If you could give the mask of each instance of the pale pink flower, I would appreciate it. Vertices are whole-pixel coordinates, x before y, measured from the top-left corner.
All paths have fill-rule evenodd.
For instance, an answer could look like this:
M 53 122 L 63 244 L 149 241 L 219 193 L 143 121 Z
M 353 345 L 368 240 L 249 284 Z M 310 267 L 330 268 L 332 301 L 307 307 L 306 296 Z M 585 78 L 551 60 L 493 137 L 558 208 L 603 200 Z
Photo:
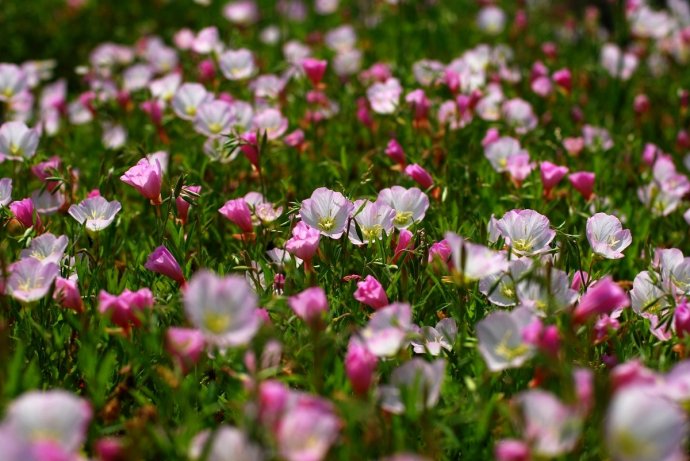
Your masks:
M 68 212 L 79 224 L 85 224 L 87 230 L 93 232 L 97 232 L 102 230 L 109 226 L 114 220 L 117 213 L 121 210 L 121 206 L 120 202 L 116 201 L 109 202 L 101 196 L 95 196 L 86 199 L 80 203 L 71 205 Z
M 319 230 L 312 228 L 300 220 L 292 231 L 292 237 L 286 242 L 285 249 L 292 254 L 301 259 L 309 262 L 313 257 L 318 249 L 321 234 Z
M 119 326 L 126 332 L 130 330 L 132 326 L 137 327 L 141 324 L 141 318 L 142 312 L 153 307 L 154 301 L 152 292 L 147 288 L 142 288 L 134 292 L 127 289 L 123 291 L 120 295 L 113 295 L 103 290 L 100 291 L 98 298 L 98 309 L 101 314 L 105 314 L 109 316 L 112 322 Z
M 328 302 L 325 291 L 319 287 L 311 287 L 288 299 L 288 304 L 295 314 L 307 323 L 313 326 L 319 325 L 323 317 L 328 310 Z
M 392 233 L 393 227 L 393 222 L 396 212 L 389 206 L 381 201 L 373 202 L 366 200 L 357 200 L 354 204 L 354 210 L 353 221 L 350 225 L 348 235 L 351 242 L 357 245 L 373 243 Z
M 212 101 L 213 97 L 200 83 L 183 83 L 177 90 L 172 100 L 172 107 L 176 115 L 184 119 L 192 121 L 195 117 L 198 109 L 201 104 Z
M 402 88 L 398 80 L 394 78 L 390 78 L 382 83 L 378 82 L 373 84 L 367 91 L 367 95 L 373 111 L 380 114 L 390 114 L 394 113 L 399 103 L 399 99 L 402 92 Z
M 624 257 L 622 251 L 626 249 L 632 242 L 631 232 L 627 229 L 623 230 L 620 220 L 617 217 L 603 213 L 597 213 L 588 219 L 586 226 L 586 235 L 594 253 L 606 259 L 619 259 Z
M 441 386 L 445 375 L 446 361 L 442 358 L 430 363 L 420 358 L 413 358 L 393 371 L 388 385 L 383 385 L 379 387 L 382 409 L 395 414 L 401 414 L 407 411 L 413 411 L 418 413 L 425 409 L 433 408 L 437 403 L 440 396 Z M 414 408 L 406 408 L 408 403 L 413 404 Z
M 243 80 L 251 77 L 256 71 L 256 67 L 253 55 L 249 49 L 239 49 L 237 50 L 228 50 L 222 53 L 219 57 L 219 63 L 221 71 L 226 78 L 231 81 L 238 80 Z
M 307 225 L 320 231 L 322 235 L 335 239 L 339 239 L 346 230 L 349 218 L 354 210 L 354 205 L 340 193 L 323 187 L 315 190 L 309 199 L 304 200 L 301 205 L 300 212 L 300 217 Z
M 367 325 L 361 332 L 361 337 L 365 345 L 370 352 L 378 357 L 390 357 L 395 355 L 398 351 L 402 347 L 411 325 L 411 309 L 409 304 L 401 303 L 394 303 L 376 311 L 371 317 Z
M 19 301 L 25 303 L 30 303 L 38 300 L 46 296 L 59 272 L 57 264 L 53 262 L 48 262 L 44 263 L 37 259 L 33 258 L 24 258 L 12 264 L 8 267 L 9 275 L 5 283 L 4 292 Z

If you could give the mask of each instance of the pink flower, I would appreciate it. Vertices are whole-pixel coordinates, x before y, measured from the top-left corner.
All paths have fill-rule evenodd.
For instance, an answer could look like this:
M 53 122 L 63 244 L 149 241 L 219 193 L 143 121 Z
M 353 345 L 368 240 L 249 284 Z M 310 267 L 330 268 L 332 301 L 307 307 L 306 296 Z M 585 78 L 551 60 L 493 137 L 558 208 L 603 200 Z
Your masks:
M 154 205 L 160 205 L 162 202 L 161 198 L 162 176 L 163 175 L 161 166 L 158 160 L 152 162 L 147 158 L 143 158 L 139 162 L 124 173 L 120 179 L 125 183 L 133 187 L 138 191 Z
M 31 169 L 32 173 L 40 180 L 46 184 L 48 190 L 52 192 L 59 185 L 59 181 L 47 181 L 47 177 L 55 176 L 60 166 L 61 162 L 60 157 L 54 156 L 48 160 L 35 165 Z
M 346 230 L 351 215 L 354 210 L 354 205 L 340 193 L 323 187 L 315 189 L 310 198 L 303 200 L 300 209 L 300 216 L 303 221 L 311 227 L 320 230 L 322 235 L 335 239 L 339 239 Z
M 377 362 L 377 357 L 366 348 L 358 338 L 352 337 L 349 342 L 345 360 L 345 371 L 354 391 L 358 394 L 365 394 L 372 384 Z
M 431 176 L 424 168 L 417 164 L 409 164 L 405 169 L 405 174 L 410 177 L 414 180 L 424 189 L 430 188 L 433 184 L 433 179 Z
M 149 255 L 145 264 L 145 268 L 149 270 L 165 276 L 184 286 L 186 282 L 180 266 L 174 257 L 165 246 L 159 246 Z
M 28 228 L 34 226 L 39 230 L 41 227 L 41 222 L 38 213 L 34 213 L 34 205 L 32 199 L 26 197 L 25 199 L 13 202 L 9 204 L 9 208 L 16 218 L 24 227 Z
M 251 211 L 247 203 L 244 198 L 237 198 L 239 199 L 230 200 L 223 205 L 219 210 L 220 214 L 237 225 L 243 232 L 248 233 L 253 232 L 253 226 L 251 216 Z
M 410 107 L 413 113 L 415 120 L 421 120 L 427 118 L 430 106 L 430 103 L 423 89 L 417 89 L 412 91 L 406 95 L 405 100 Z
M 392 260 L 391 262 L 394 263 L 398 260 L 403 253 L 412 252 L 414 249 L 414 243 L 413 238 L 414 236 L 410 230 L 402 228 L 404 229 L 400 229 L 398 239 Z
M 518 187 L 528 177 L 534 167 L 534 164 L 530 162 L 529 154 L 525 153 L 521 153 L 508 157 L 506 168 L 512 179 Z
M 112 322 L 121 327 L 125 332 L 129 332 L 132 326 L 139 326 L 141 323 L 139 316 L 143 310 L 152 308 L 154 303 L 153 295 L 148 288 L 143 288 L 134 292 L 127 290 L 116 296 L 101 290 L 98 298 L 99 304 L 98 308 L 100 313 L 109 315 Z
M 405 154 L 402 147 L 396 139 L 391 139 L 388 143 L 384 153 L 394 161 L 404 167 L 406 163 Z
M 498 442 L 495 447 L 494 450 L 495 457 L 497 461 L 530 461 L 531 458 L 528 445 L 524 442 L 520 440 L 510 439 L 503 439 Z
M 592 197 L 595 179 L 595 173 L 591 172 L 581 171 L 569 175 L 569 180 L 575 189 L 587 200 L 588 200 Z
M 278 446 L 281 456 L 288 461 L 320 461 L 325 458 L 331 445 L 336 441 L 340 428 L 340 422 L 330 409 L 326 409 L 310 405 L 298 405 L 285 413 L 281 419 L 278 429 L 277 436 Z
M 367 275 L 365 279 L 357 283 L 357 289 L 354 294 L 355 299 L 360 302 L 375 309 L 378 309 L 384 307 L 389 304 L 389 303 L 386 293 L 381 284 L 377 279 L 370 275 Z
M 570 70 L 566 68 L 554 71 L 552 78 L 554 83 L 569 93 L 572 88 L 572 78 Z
M 126 451 L 123 443 L 119 438 L 109 437 L 97 440 L 94 446 L 94 451 L 99 461 L 121 461 L 126 458 Z
M 174 327 L 170 327 L 166 332 L 166 348 L 168 352 L 184 371 L 189 370 L 193 365 L 197 363 L 206 346 L 203 333 L 197 329 Z
M 447 264 L 451 255 L 451 250 L 450 246 L 447 241 L 444 239 L 438 242 L 434 242 L 429 249 L 428 256 L 428 262 L 431 263 L 436 259 L 440 260 L 445 264 Z
M 320 60 L 313 58 L 306 58 L 302 60 L 302 66 L 307 76 L 314 86 L 317 86 L 322 80 L 326 70 L 328 62 L 325 60 Z
M 313 257 L 318 249 L 321 233 L 317 230 L 300 221 L 292 230 L 292 236 L 286 243 L 285 248 L 288 252 L 305 261 L 310 261 Z
M 573 315 L 575 322 L 580 323 L 584 322 L 589 317 L 601 314 L 608 314 L 617 308 L 628 307 L 630 304 L 630 299 L 623 289 L 608 276 L 607 276 L 588 288 L 586 292 L 581 298 L 578 305 L 574 310 Z
M 679 338 L 684 338 L 690 331 L 690 310 L 687 304 L 687 298 L 683 298 L 679 304 L 676 307 L 674 314 L 674 322 L 675 330 Z
M 184 225 L 188 218 L 188 212 L 191 205 L 189 201 L 185 200 L 184 195 L 191 197 L 200 194 L 201 190 L 201 186 L 195 185 L 190 186 L 183 186 L 181 193 L 176 199 L 177 215 Z
M 584 149 L 585 143 L 584 139 L 581 137 L 568 137 L 563 140 L 563 145 L 569 155 L 573 156 L 577 156 Z
M 53 293 L 53 299 L 57 300 L 63 308 L 71 309 L 79 313 L 83 311 L 83 303 L 77 283 L 77 279 L 66 279 L 58 276 L 55 281 L 55 289 Z
M 286 135 L 283 139 L 286 145 L 290 147 L 299 148 L 303 146 L 305 138 L 304 132 L 300 129 L 296 129 L 296 130 Z
M 559 166 L 547 161 L 543 161 L 540 165 L 541 180 L 544 188 L 544 195 L 550 196 L 551 191 L 562 179 L 569 171 L 567 167 L 563 166 Z
M 290 307 L 295 313 L 299 317 L 312 326 L 317 326 L 320 322 L 323 316 L 328 310 L 328 302 L 325 291 L 319 287 L 311 287 L 288 299 L 288 303 Z
M 481 142 L 482 146 L 485 148 L 489 145 L 500 139 L 501 137 L 498 129 L 494 128 L 489 128 Z

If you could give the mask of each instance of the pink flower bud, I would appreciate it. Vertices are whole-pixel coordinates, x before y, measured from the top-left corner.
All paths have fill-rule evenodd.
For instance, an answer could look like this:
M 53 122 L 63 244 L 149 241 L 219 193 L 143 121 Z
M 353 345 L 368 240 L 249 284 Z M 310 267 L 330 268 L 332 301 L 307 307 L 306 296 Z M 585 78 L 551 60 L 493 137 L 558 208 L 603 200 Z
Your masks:
M 682 338 L 686 336 L 690 331 L 690 310 L 687 304 L 687 298 L 683 298 L 679 304 L 676 307 L 674 314 L 674 323 L 676 332 L 678 337 Z
M 624 290 L 608 276 L 607 276 L 588 288 L 584 295 L 581 298 L 573 313 L 573 317 L 576 323 L 582 323 L 591 317 L 601 314 L 608 314 L 617 308 L 628 307 L 630 304 L 630 299 Z
M 588 200 L 592 197 L 595 179 L 595 173 L 591 172 L 581 171 L 569 175 L 569 180 L 575 189 L 587 200 Z
M 191 204 L 181 196 L 178 196 L 175 201 L 177 209 L 177 215 L 184 225 L 188 219 L 188 214 Z M 183 186 L 182 193 L 186 193 L 184 192 L 187 191 L 198 195 L 201 191 L 201 186 L 195 185 L 191 186 Z
M 496 128 L 489 128 L 481 142 L 482 146 L 485 148 L 499 139 L 500 139 L 500 133 L 498 129 Z
M 428 260 L 430 264 L 437 259 L 441 261 L 445 264 L 447 264 L 452 252 L 450 246 L 447 241 L 444 239 L 438 242 L 434 242 L 429 249 Z
M 559 166 L 547 161 L 543 161 L 540 165 L 540 173 L 545 195 L 549 195 L 551 191 L 562 179 L 568 172 L 568 168 L 564 166 Z
M 310 261 L 313 257 L 318 249 L 321 234 L 319 230 L 310 227 L 302 221 L 299 221 L 292 231 L 292 237 L 286 242 L 285 249 L 290 253 L 306 261 Z
M 365 279 L 357 283 L 357 289 L 354 294 L 355 299 L 360 302 L 375 309 L 378 309 L 387 306 L 389 303 L 386 293 L 381 284 L 377 279 L 370 275 L 367 275 Z
M 83 311 L 83 302 L 78 288 L 77 281 L 72 279 L 66 279 L 58 276 L 55 281 L 55 289 L 52 297 L 64 308 L 71 309 L 79 313 Z
M 427 118 L 430 107 L 429 101 L 423 89 L 417 89 L 412 91 L 407 95 L 405 99 L 408 104 L 412 110 L 414 115 L 415 120 L 422 120 Z
M 165 246 L 159 246 L 149 255 L 145 264 L 145 268 L 149 270 L 165 276 L 175 281 L 181 285 L 185 285 L 186 282 L 180 266 L 174 257 Z
M 579 291 L 589 282 L 590 278 L 589 274 L 585 271 L 580 270 L 575 272 L 571 285 L 571 289 Z
M 569 155 L 574 156 L 578 156 L 584 148 L 585 144 L 583 138 L 579 137 L 571 138 L 573 137 L 568 137 L 563 140 L 563 145 Z
M 326 60 L 320 60 L 313 58 L 306 58 L 302 60 L 302 66 L 307 76 L 313 85 L 316 86 L 321 82 L 325 73 L 328 64 Z
M 260 169 L 258 143 L 257 136 L 255 132 L 248 132 L 241 135 L 240 137 L 243 142 L 240 146 L 240 149 L 247 159 L 258 169 Z
M 412 178 L 414 180 L 424 189 L 430 188 L 433 184 L 433 179 L 431 176 L 424 168 L 417 164 L 409 164 L 405 169 L 405 174 Z
M 570 92 L 572 88 L 572 78 L 570 70 L 566 68 L 554 71 L 552 78 L 555 84 L 562 88 L 567 92 Z
M 111 437 L 98 439 L 93 447 L 98 460 L 101 461 L 125 461 L 127 457 L 121 440 Z
M 123 182 L 133 187 L 143 196 L 148 199 L 154 204 L 161 204 L 162 168 L 158 160 L 151 161 L 149 158 L 142 158 L 139 162 L 124 173 L 120 178 Z
M 197 69 L 200 81 L 204 82 L 211 81 L 215 78 L 216 72 L 215 65 L 212 59 L 205 59 L 198 64 Z
M 304 132 L 300 129 L 298 129 L 286 135 L 283 139 L 284 142 L 287 146 L 295 148 L 300 148 L 304 144 L 305 136 Z
M 29 197 L 21 200 L 10 203 L 9 208 L 16 218 L 24 227 L 28 228 L 34 226 L 37 228 L 41 228 L 41 222 L 38 213 L 34 213 L 34 206 L 33 202 Z
M 325 291 L 319 287 L 313 287 L 307 289 L 296 295 L 289 298 L 288 303 L 290 307 L 295 313 L 299 317 L 309 324 L 314 327 L 318 326 L 323 316 L 328 311 L 328 303 Z
M 402 166 L 405 166 L 406 163 L 405 154 L 402 147 L 396 139 L 391 139 L 388 143 L 385 152 L 391 159 Z
M 594 376 L 591 370 L 584 368 L 579 368 L 574 370 L 573 375 L 575 392 L 577 399 L 577 404 L 578 408 L 582 414 L 587 414 L 591 409 L 594 403 L 594 386 L 593 384 Z
M 529 449 L 526 443 L 519 440 L 511 439 L 502 439 L 496 445 L 494 451 L 495 457 L 497 461 L 530 461 L 530 456 Z
M 414 250 L 414 245 L 413 236 L 412 232 L 406 229 L 401 229 L 399 234 L 398 239 L 392 260 L 392 263 L 395 263 L 398 259 L 401 256 L 405 253 Z
M 247 203 L 244 198 L 239 198 L 237 199 L 227 201 L 219 210 L 220 214 L 238 226 L 243 232 L 248 233 L 253 232 L 253 226 L 251 216 L 251 211 Z
M 154 303 L 153 295 L 148 288 L 143 288 L 135 292 L 127 290 L 116 296 L 110 294 L 103 290 L 99 293 L 98 300 L 99 303 L 98 308 L 100 313 L 109 315 L 112 322 L 121 327 L 124 331 L 128 333 L 132 326 L 139 326 L 141 323 L 139 316 L 140 312 L 146 309 L 152 308 Z
M 557 46 L 554 42 L 546 42 L 544 43 L 543 43 L 541 48 L 543 53 L 549 58 L 554 60 L 557 56 L 558 51 Z
M 183 371 L 188 371 L 192 366 L 198 362 L 205 348 L 205 342 L 203 334 L 200 330 L 176 327 L 170 327 L 166 332 L 166 350 L 178 364 Z
M 643 114 L 649 111 L 650 107 L 650 100 L 646 94 L 639 94 L 635 96 L 633 105 L 634 111 L 638 114 Z
M 358 394 L 365 394 L 372 384 L 377 362 L 377 357 L 368 350 L 357 337 L 352 337 L 349 342 L 345 360 L 345 371 L 354 391 Z
M 444 75 L 444 81 L 448 88 L 452 93 L 456 93 L 459 90 L 461 82 L 459 74 L 450 69 L 446 69 Z
M 59 185 L 59 181 L 47 181 L 47 177 L 55 176 L 56 172 L 60 167 L 61 161 L 59 157 L 54 156 L 47 160 L 31 167 L 31 171 L 38 179 L 46 184 L 48 190 L 52 192 Z

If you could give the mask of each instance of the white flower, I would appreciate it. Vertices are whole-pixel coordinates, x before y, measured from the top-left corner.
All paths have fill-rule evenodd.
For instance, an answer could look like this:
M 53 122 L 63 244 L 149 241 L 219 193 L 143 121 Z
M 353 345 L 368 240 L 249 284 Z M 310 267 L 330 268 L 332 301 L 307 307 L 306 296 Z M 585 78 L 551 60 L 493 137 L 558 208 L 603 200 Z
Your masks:
M 63 257 L 68 243 L 68 238 L 64 235 L 57 237 L 49 232 L 32 239 L 29 248 L 22 250 L 20 254 L 20 258 L 33 258 L 44 264 L 51 263 L 59 264 Z
M 631 231 L 627 229 L 623 230 L 620 220 L 617 217 L 603 213 L 597 213 L 588 219 L 586 226 L 586 235 L 594 253 L 607 259 L 619 259 L 624 257 L 622 252 L 632 243 Z
M 380 114 L 391 114 L 395 111 L 399 103 L 399 99 L 402 92 L 402 88 L 398 80 L 394 78 L 388 78 L 384 83 L 378 82 L 372 85 L 367 91 L 367 95 L 373 111 Z
M 357 245 L 361 245 L 373 242 L 382 239 L 384 235 L 390 235 L 393 229 L 393 221 L 396 214 L 394 210 L 386 204 L 381 202 L 373 202 L 366 200 L 357 200 L 354 204 L 354 214 L 353 218 L 357 225 L 353 223 L 350 224 L 348 236 L 351 242 Z M 361 239 L 357 231 L 358 226 L 361 233 Z
M 551 229 L 549 219 L 534 210 L 526 210 L 512 210 L 506 213 L 496 224 L 499 231 L 511 248 L 512 252 L 521 256 L 530 256 L 542 253 L 550 250 L 549 245 L 554 238 L 556 233 Z
M 11 121 L 3 124 L 0 128 L 0 156 L 5 155 L 8 159 L 19 160 L 29 159 L 34 156 L 39 142 L 39 133 L 34 129 L 28 128 L 23 122 L 17 121 Z
M 340 193 L 323 187 L 315 190 L 309 199 L 306 199 L 302 202 L 300 210 L 300 216 L 303 221 L 311 227 L 319 230 L 322 235 L 335 239 L 339 239 L 345 231 L 350 216 L 354 209 L 354 205 Z
M 224 76 L 229 80 L 243 80 L 252 76 L 255 72 L 256 68 L 253 55 L 248 49 L 239 49 L 237 50 L 228 50 L 221 54 L 219 58 L 219 66 Z
M 534 347 L 523 340 L 523 331 L 535 318 L 534 310 L 526 307 L 519 307 L 510 312 L 497 311 L 490 314 L 476 325 L 476 333 L 479 344 L 479 350 L 490 370 L 495 372 L 510 368 L 516 368 L 522 366 L 534 353 Z
M 196 83 L 184 83 L 176 91 L 172 101 L 172 107 L 175 113 L 181 118 L 188 120 L 194 120 L 198 108 L 202 103 L 213 101 L 213 95 L 207 92 L 203 85 Z
M 117 213 L 121 210 L 121 206 L 120 202 L 116 201 L 109 202 L 101 196 L 88 198 L 78 204 L 71 205 L 67 212 L 80 224 L 85 224 L 87 230 L 93 232 L 98 232 L 108 227 L 114 220 Z
M 407 189 L 400 186 L 394 186 L 380 191 L 377 200 L 378 201 L 386 204 L 395 210 L 395 216 L 393 220 L 393 225 L 398 229 L 402 229 L 407 228 L 414 224 L 419 222 L 425 217 L 425 213 L 429 206 L 429 200 L 427 195 L 422 191 L 415 187 Z

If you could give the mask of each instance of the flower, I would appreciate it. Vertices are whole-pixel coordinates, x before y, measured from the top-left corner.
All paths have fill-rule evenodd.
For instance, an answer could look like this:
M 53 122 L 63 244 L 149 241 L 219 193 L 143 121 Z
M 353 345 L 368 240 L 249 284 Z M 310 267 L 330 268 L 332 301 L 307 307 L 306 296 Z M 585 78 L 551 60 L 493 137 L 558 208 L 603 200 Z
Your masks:
M 48 160 L 37 164 L 31 167 L 32 173 L 40 180 L 45 183 L 48 190 L 52 192 L 60 185 L 59 181 L 52 180 L 48 182 L 48 178 L 55 175 L 55 172 L 59 169 L 61 162 L 60 157 L 54 156 Z
M 406 163 L 405 154 L 402 147 L 399 142 L 395 139 L 391 139 L 388 143 L 384 153 L 394 161 L 404 167 Z
M 588 200 L 592 197 L 595 179 L 595 173 L 591 172 L 581 171 L 569 175 L 568 179 L 576 190 L 587 200 Z
M 340 428 L 340 422 L 330 409 L 309 405 L 297 405 L 282 416 L 277 432 L 278 449 L 281 455 L 288 461 L 320 461 L 324 459 L 331 445 L 336 441 Z
M 295 314 L 307 323 L 313 326 L 320 324 L 322 317 L 328 310 L 328 302 L 325 291 L 320 287 L 311 287 L 288 299 L 288 304 Z
M 654 461 L 682 459 L 683 447 L 688 428 L 687 418 L 684 413 L 676 404 L 655 392 L 648 386 L 628 386 L 616 392 L 609 406 L 606 419 L 606 444 L 613 459 L 624 461 Z
M 523 434 L 526 440 L 530 440 L 532 453 L 538 457 L 551 458 L 557 457 L 571 451 L 575 446 L 582 430 L 583 422 L 574 408 L 565 405 L 551 393 L 536 388 L 519 394 L 516 399 L 522 410 L 524 422 Z
M 300 212 L 300 217 L 307 225 L 320 231 L 322 235 L 335 239 L 339 239 L 345 230 L 349 218 L 354 209 L 354 205 L 340 193 L 323 187 L 315 190 L 309 199 L 304 200 L 301 205 Z
M 16 96 L 23 92 L 27 86 L 28 80 L 25 70 L 14 64 L 4 63 L 0 63 L 0 102 L 9 102 Z
M 373 375 L 377 365 L 378 358 L 367 349 L 360 339 L 352 337 L 349 342 L 344 364 L 345 368 L 346 374 L 355 392 L 359 394 L 365 394 L 370 387 L 373 381 Z
M 364 344 L 371 353 L 378 357 L 390 357 L 396 354 L 402 346 L 411 324 L 411 309 L 408 303 L 394 303 L 375 312 L 371 317 L 366 327 L 362 330 L 361 335 Z
M 250 208 L 244 198 L 240 198 L 228 201 L 218 210 L 221 215 L 237 225 L 243 232 L 248 233 L 253 232 L 253 226 Z
M 63 257 L 68 243 L 68 238 L 64 235 L 57 237 L 49 232 L 32 239 L 29 248 L 23 250 L 20 254 L 20 258 L 33 258 L 44 264 L 51 263 L 59 264 Z
M 12 186 L 12 178 L 0 178 L 0 208 L 5 207 L 11 202 Z
M 217 137 L 229 134 L 234 120 L 234 112 L 231 105 L 225 101 L 219 99 L 200 103 L 195 113 L 194 124 L 195 130 L 199 133 L 209 137 Z
M 256 112 L 252 120 L 252 129 L 261 135 L 266 134 L 267 140 L 275 140 L 280 138 L 286 131 L 288 127 L 288 121 L 279 110 L 272 108 L 266 108 Z
M 154 303 L 153 295 L 148 288 L 142 288 L 134 292 L 127 289 L 123 291 L 120 295 L 113 295 L 103 290 L 100 291 L 98 298 L 99 304 L 98 309 L 101 314 L 107 314 L 114 323 L 122 328 L 125 332 L 129 332 L 132 326 L 139 326 L 141 323 L 139 316 L 141 311 L 152 308 Z
M 358 301 L 371 307 L 377 309 L 387 306 L 389 303 L 386 293 L 381 284 L 377 279 L 370 275 L 367 275 L 365 279 L 357 283 L 357 288 L 354 294 L 354 298 Z
M 366 200 L 357 200 L 354 204 L 355 213 L 353 217 L 355 223 L 351 223 L 349 229 L 348 236 L 351 242 L 357 245 L 361 245 L 371 243 L 382 239 L 384 235 L 390 235 L 393 229 L 393 220 L 397 213 L 391 207 L 384 203 L 380 202 L 373 202 Z
M 437 404 L 440 394 L 441 387 L 445 373 L 446 361 L 442 359 L 438 359 L 431 363 L 419 358 L 413 358 L 393 371 L 389 384 L 380 386 L 381 400 L 381 405 L 383 409 L 395 414 L 400 414 L 411 410 L 418 413 L 425 408 L 432 408 Z M 409 403 L 413 403 L 414 409 L 405 407 Z
M 430 188 L 433 184 L 433 179 L 431 176 L 424 168 L 417 164 L 411 164 L 406 166 L 404 171 L 406 175 L 414 180 L 424 189 Z
M 550 196 L 551 191 L 562 179 L 569 171 L 567 167 L 563 166 L 559 166 L 547 161 L 540 162 L 540 170 L 542 185 L 543 183 L 544 193 L 547 197 Z
M 521 154 L 528 154 L 527 151 L 522 149 L 519 141 L 515 138 L 503 136 L 484 146 L 484 154 L 491 164 L 495 171 L 500 173 L 507 171 L 508 159 L 513 156 Z
M 203 85 L 196 83 L 183 83 L 177 90 L 172 100 L 172 107 L 176 115 L 183 119 L 191 121 L 196 117 L 198 107 L 202 104 L 213 100 L 213 95 L 207 92 Z
M 317 86 L 322 80 L 326 70 L 328 62 L 325 60 L 321 60 L 313 58 L 306 58 L 302 60 L 301 65 L 305 73 L 313 85 Z
M 239 429 L 224 424 L 213 430 L 205 430 L 196 435 L 191 442 L 188 455 L 191 460 L 220 461 L 262 461 L 264 458 L 260 447 L 251 441 L 247 435 Z
M 394 113 L 398 105 L 400 96 L 402 92 L 402 88 L 399 81 L 395 78 L 389 78 L 384 82 L 377 82 L 367 89 L 367 96 L 373 111 L 380 114 L 390 114 Z
M 160 162 L 156 158 L 153 162 L 147 158 L 142 158 L 137 164 L 126 171 L 120 178 L 124 183 L 133 187 L 142 195 L 154 204 L 158 205 L 162 203 L 161 196 L 162 178 L 163 174 Z
M 437 323 L 435 327 L 425 326 L 420 329 L 419 339 L 411 341 L 414 352 L 418 354 L 428 353 L 433 356 L 438 356 L 443 348 L 448 351 L 452 351 L 457 335 L 457 323 L 451 318 L 445 318 Z
M 509 211 L 500 219 L 496 223 L 498 230 L 511 248 L 512 252 L 520 256 L 531 256 L 549 251 L 550 249 L 549 245 L 555 236 L 556 232 L 550 228 L 550 223 L 548 218 L 533 210 L 513 210 Z
M 602 314 L 607 314 L 618 308 L 628 307 L 630 304 L 630 299 L 623 289 L 613 281 L 611 277 L 607 276 L 588 288 L 584 295 L 581 297 L 579 302 L 573 313 L 574 321 L 581 322 L 592 316 Z
M 534 347 L 523 339 L 523 330 L 532 323 L 536 316 L 533 310 L 527 307 L 519 307 L 511 311 L 495 311 L 476 324 L 476 333 L 479 344 L 479 350 L 490 370 L 495 372 L 510 368 L 518 368 L 534 355 Z
M 623 230 L 620 220 L 617 217 L 603 213 L 597 213 L 588 219 L 586 225 L 586 235 L 594 253 L 606 259 L 620 259 L 624 256 L 622 252 L 632 243 L 631 231 L 627 229 Z
M 5 292 L 20 302 L 29 303 L 36 301 L 46 296 L 53 282 L 59 273 L 59 267 L 53 262 L 43 262 L 34 258 L 23 258 L 9 266 L 9 276 L 5 283 Z
M 502 111 L 503 117 L 507 124 L 513 127 L 518 134 L 524 134 L 536 128 L 538 122 L 536 117 L 533 112 L 532 107 L 528 102 L 518 98 L 514 98 L 504 102 L 502 106 Z
M 83 311 L 83 303 L 77 283 L 76 275 L 67 279 L 58 276 L 55 280 L 55 289 L 53 293 L 53 299 L 57 301 L 64 308 L 71 309 L 79 313 Z
M 530 174 L 534 167 L 534 163 L 530 163 L 530 158 L 528 153 L 521 153 L 523 154 L 518 154 L 508 157 L 506 168 L 516 186 L 519 187 L 522 183 Z
M 416 187 L 406 189 L 400 186 L 394 186 L 380 191 L 377 200 L 388 205 L 395 210 L 395 216 L 393 220 L 394 227 L 398 229 L 405 229 L 416 223 L 420 222 L 424 218 L 429 205 L 429 200 L 426 194 Z
M 181 285 L 185 285 L 186 283 L 181 267 L 175 258 L 165 246 L 161 245 L 154 250 L 148 257 L 144 267 L 149 270 L 163 275 L 175 281 Z
M 299 221 L 292 230 L 292 236 L 286 243 L 285 248 L 288 252 L 305 261 L 310 261 L 313 257 L 318 249 L 321 233 L 316 229 L 310 227 L 302 221 Z
M 447 232 L 444 237 L 451 249 L 451 253 L 452 269 L 454 276 L 458 282 L 463 283 L 475 281 L 498 272 L 504 271 L 508 266 L 508 262 L 505 255 L 494 251 L 484 246 L 472 243 L 460 236 L 451 232 Z
M 195 197 L 199 196 L 201 192 L 202 187 L 198 185 L 192 185 L 188 186 L 183 186 L 180 194 L 175 200 L 177 210 L 177 214 L 179 218 L 184 225 L 187 222 L 189 209 L 191 205 L 190 201 Z
M 256 67 L 252 53 L 247 49 L 239 49 L 237 50 L 225 50 L 219 57 L 219 65 L 222 72 L 226 79 L 233 81 L 246 79 L 252 76 L 256 71 Z
M 530 454 L 528 445 L 523 441 L 512 439 L 504 439 L 497 442 L 494 448 L 494 455 L 497 461 L 530 461 Z
M 101 196 L 96 196 L 85 199 L 81 203 L 71 205 L 67 212 L 80 224 L 85 224 L 87 230 L 93 232 L 98 232 L 108 227 L 113 221 L 116 215 L 121 209 L 121 204 L 117 201 L 110 202 Z
M 187 370 L 198 362 L 206 346 L 203 333 L 199 330 L 190 328 L 171 327 L 166 330 L 166 349 L 173 358 L 183 370 Z
M 37 213 L 35 213 L 33 200 L 30 198 L 26 198 L 18 201 L 14 201 L 9 204 L 9 208 L 16 218 L 24 227 L 28 228 L 34 226 L 38 229 L 41 228 L 41 220 Z
M 206 270 L 200 270 L 192 277 L 184 294 L 184 308 L 190 323 L 202 332 L 207 342 L 217 346 L 222 350 L 228 347 L 247 344 L 254 336 L 260 325 L 260 319 L 257 313 L 257 296 L 251 289 L 244 277 L 232 275 L 220 277 Z
M 29 159 L 33 157 L 36 151 L 40 137 L 38 132 L 34 129 L 28 128 L 23 122 L 17 121 L 11 121 L 3 124 L 0 128 L 0 158 L 4 155 L 7 159 L 20 160 Z
M 93 414 L 90 404 L 85 400 L 63 390 L 56 389 L 47 391 L 31 391 L 23 394 L 9 405 L 3 424 L 12 429 L 20 438 L 30 441 L 35 445 L 41 443 L 50 443 L 54 444 L 66 452 L 75 455 L 85 442 L 87 430 Z

